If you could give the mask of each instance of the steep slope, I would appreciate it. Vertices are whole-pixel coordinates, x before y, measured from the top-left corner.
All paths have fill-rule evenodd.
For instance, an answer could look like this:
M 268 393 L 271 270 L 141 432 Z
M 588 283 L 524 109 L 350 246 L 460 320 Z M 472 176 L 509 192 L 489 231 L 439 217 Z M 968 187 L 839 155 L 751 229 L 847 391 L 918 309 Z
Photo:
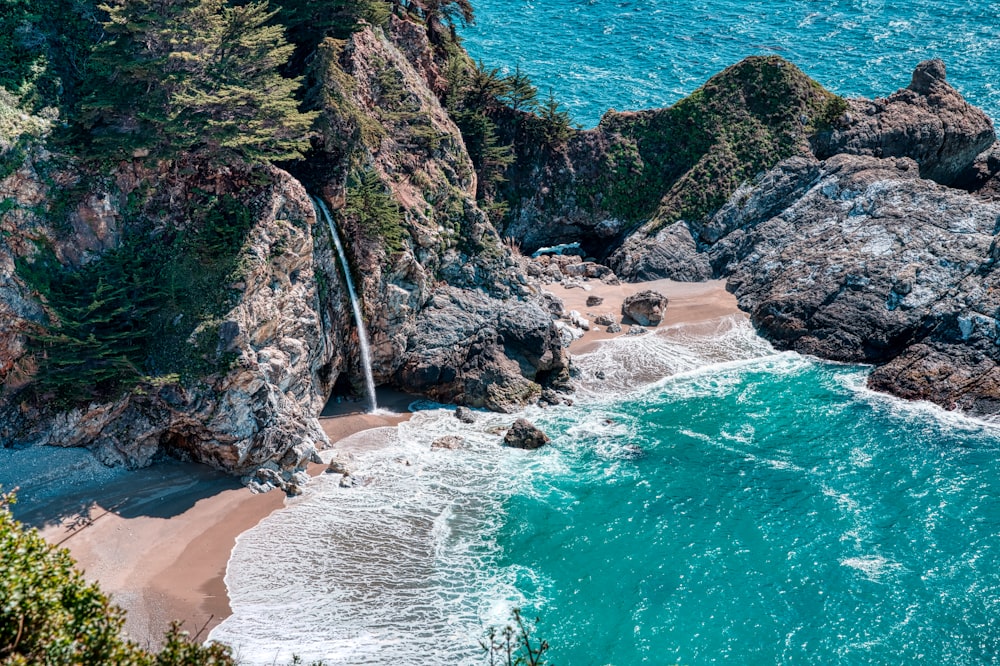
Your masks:
M 309 159 L 290 165 L 296 176 L 271 166 L 243 166 L 200 154 L 158 162 L 142 153 L 113 165 L 46 151 L 45 122 L 27 144 L 7 141 L 0 147 L 20 152 L 0 183 L 0 313 L 0 382 L 0 437 L 5 445 L 88 446 L 106 463 L 143 467 L 164 454 L 193 459 L 242 476 L 257 488 L 276 486 L 295 493 L 305 466 L 327 442 L 316 418 L 334 387 L 361 383 L 357 338 L 326 225 L 317 220 L 309 193 L 326 200 L 346 240 L 373 345 L 376 381 L 441 400 L 505 410 L 538 398 L 544 386 L 563 386 L 569 365 L 551 315 L 532 301 L 538 297 L 476 200 L 476 174 L 460 133 L 431 88 L 437 67 L 423 26 L 393 18 L 390 37 L 379 28 L 361 27 L 345 41 L 326 39 L 311 57 L 309 103 L 320 113 L 319 132 Z
M 531 302 L 537 296 L 476 199 L 476 174 L 460 132 L 430 87 L 441 81 L 432 47 L 422 26 L 392 18 L 389 37 L 380 30 L 364 29 L 345 42 L 328 40 L 321 45 L 312 75 L 312 97 L 322 102 L 322 155 L 310 161 L 327 169 L 303 172 L 302 178 L 331 203 L 349 239 L 374 348 L 376 380 L 447 401 L 506 410 L 539 396 L 543 385 L 562 384 L 569 366 L 550 314 Z M 363 186 L 374 189 L 387 199 L 380 213 L 354 205 Z M 345 149 L 342 136 L 352 137 Z

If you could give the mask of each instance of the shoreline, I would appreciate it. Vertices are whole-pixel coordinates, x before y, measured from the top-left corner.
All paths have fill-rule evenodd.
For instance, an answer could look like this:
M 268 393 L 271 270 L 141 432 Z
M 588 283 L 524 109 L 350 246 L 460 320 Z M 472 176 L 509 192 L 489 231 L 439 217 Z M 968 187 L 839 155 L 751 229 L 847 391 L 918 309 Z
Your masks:
M 158 646 L 171 622 L 177 619 L 190 634 L 204 641 L 210 631 L 232 613 L 224 577 L 236 538 L 287 503 L 279 491 L 254 496 L 235 478 L 197 464 L 167 461 L 141 471 L 115 471 L 109 483 L 105 473 L 33 506 L 28 492 L 15 515 L 25 523 L 38 527 L 48 542 L 67 546 L 87 580 L 97 582 L 115 603 L 127 610 L 126 631 L 139 645 Z M 662 280 L 652 282 L 609 285 L 596 281 L 582 281 L 583 288 L 552 284 L 543 288 L 564 300 L 565 311 L 576 310 L 589 319 L 598 314 L 613 313 L 620 322 L 622 301 L 630 294 L 651 288 L 669 298 L 664 321 L 652 330 L 662 330 L 678 324 L 695 324 L 739 313 L 734 296 L 725 291 L 723 281 L 684 283 Z M 365 414 L 360 403 L 331 400 L 318 419 L 333 445 L 327 452 L 338 450 L 338 442 L 357 433 L 380 427 L 394 427 L 411 416 L 408 407 L 417 397 L 393 391 L 379 390 L 380 410 Z M 619 334 L 608 334 L 604 327 L 593 326 L 569 346 L 572 356 L 593 351 L 602 341 L 628 334 L 627 324 Z M 600 306 L 586 307 L 588 295 L 605 298 Z M 322 474 L 327 466 L 318 463 L 309 467 L 310 476 Z M 68 512 L 61 506 L 78 504 L 81 510 Z

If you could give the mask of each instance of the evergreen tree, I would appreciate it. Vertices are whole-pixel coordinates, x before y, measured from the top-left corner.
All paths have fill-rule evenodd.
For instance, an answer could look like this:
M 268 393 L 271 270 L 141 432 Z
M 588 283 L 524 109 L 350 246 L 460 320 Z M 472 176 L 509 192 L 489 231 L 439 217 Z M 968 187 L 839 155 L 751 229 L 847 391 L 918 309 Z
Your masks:
M 225 159 L 237 154 L 250 161 L 292 159 L 308 148 L 308 132 L 316 113 L 299 113 L 293 94 L 302 80 L 283 78 L 277 71 L 287 62 L 293 47 L 285 42 L 281 27 L 268 24 L 275 15 L 263 1 L 232 7 L 223 0 L 116 0 L 106 7 L 110 16 L 104 27 L 111 39 L 97 47 L 91 60 L 88 94 L 80 105 L 80 119 L 96 153 L 116 157 L 149 155 L 167 160 L 187 151 L 204 151 Z
M 540 139 L 549 146 L 557 146 L 566 142 L 570 136 L 571 120 L 569 113 L 558 102 L 550 89 L 549 95 L 545 102 L 539 105 L 537 111 Z
M 278 18 L 288 29 L 289 40 L 300 46 L 305 53 L 310 53 L 325 36 L 344 40 L 364 23 L 375 26 L 384 26 L 388 21 L 391 11 L 391 4 L 382 0 L 278 0 L 276 4 L 281 8 Z
M 537 106 L 537 89 L 531 82 L 529 77 L 520 70 L 519 65 L 514 74 L 508 77 L 506 81 L 506 90 L 500 99 L 515 111 L 533 111 Z

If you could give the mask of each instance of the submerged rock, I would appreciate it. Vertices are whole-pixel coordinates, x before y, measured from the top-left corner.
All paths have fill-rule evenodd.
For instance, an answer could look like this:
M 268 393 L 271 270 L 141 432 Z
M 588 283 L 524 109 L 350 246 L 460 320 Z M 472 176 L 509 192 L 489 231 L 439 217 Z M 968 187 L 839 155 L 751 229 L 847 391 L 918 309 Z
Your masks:
M 532 423 L 523 418 L 518 418 L 505 435 L 503 442 L 504 446 L 525 449 L 537 449 L 546 444 L 550 441 L 548 437 Z
M 464 444 L 464 439 L 459 436 L 449 435 L 438 438 L 431 443 L 431 450 L 437 450 L 441 449 L 448 450 L 454 450 L 461 449 Z

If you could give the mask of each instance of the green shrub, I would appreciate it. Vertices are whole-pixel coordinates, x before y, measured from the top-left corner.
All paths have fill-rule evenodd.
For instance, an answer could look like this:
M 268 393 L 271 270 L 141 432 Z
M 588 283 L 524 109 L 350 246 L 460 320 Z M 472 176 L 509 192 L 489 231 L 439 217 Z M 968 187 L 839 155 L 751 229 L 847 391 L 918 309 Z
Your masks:
M 123 666 L 230 666 L 234 664 L 229 648 L 218 644 L 204 646 L 192 643 L 176 624 L 168 631 L 163 649 L 158 653 L 148 652 L 122 636 L 125 612 L 112 604 L 96 585 L 84 581 L 67 550 L 50 545 L 33 529 L 27 529 L 13 518 L 9 508 L 14 499 L 12 495 L 0 493 L 0 664 L 7 666 L 45 665 L 50 666 L 108 665 Z

